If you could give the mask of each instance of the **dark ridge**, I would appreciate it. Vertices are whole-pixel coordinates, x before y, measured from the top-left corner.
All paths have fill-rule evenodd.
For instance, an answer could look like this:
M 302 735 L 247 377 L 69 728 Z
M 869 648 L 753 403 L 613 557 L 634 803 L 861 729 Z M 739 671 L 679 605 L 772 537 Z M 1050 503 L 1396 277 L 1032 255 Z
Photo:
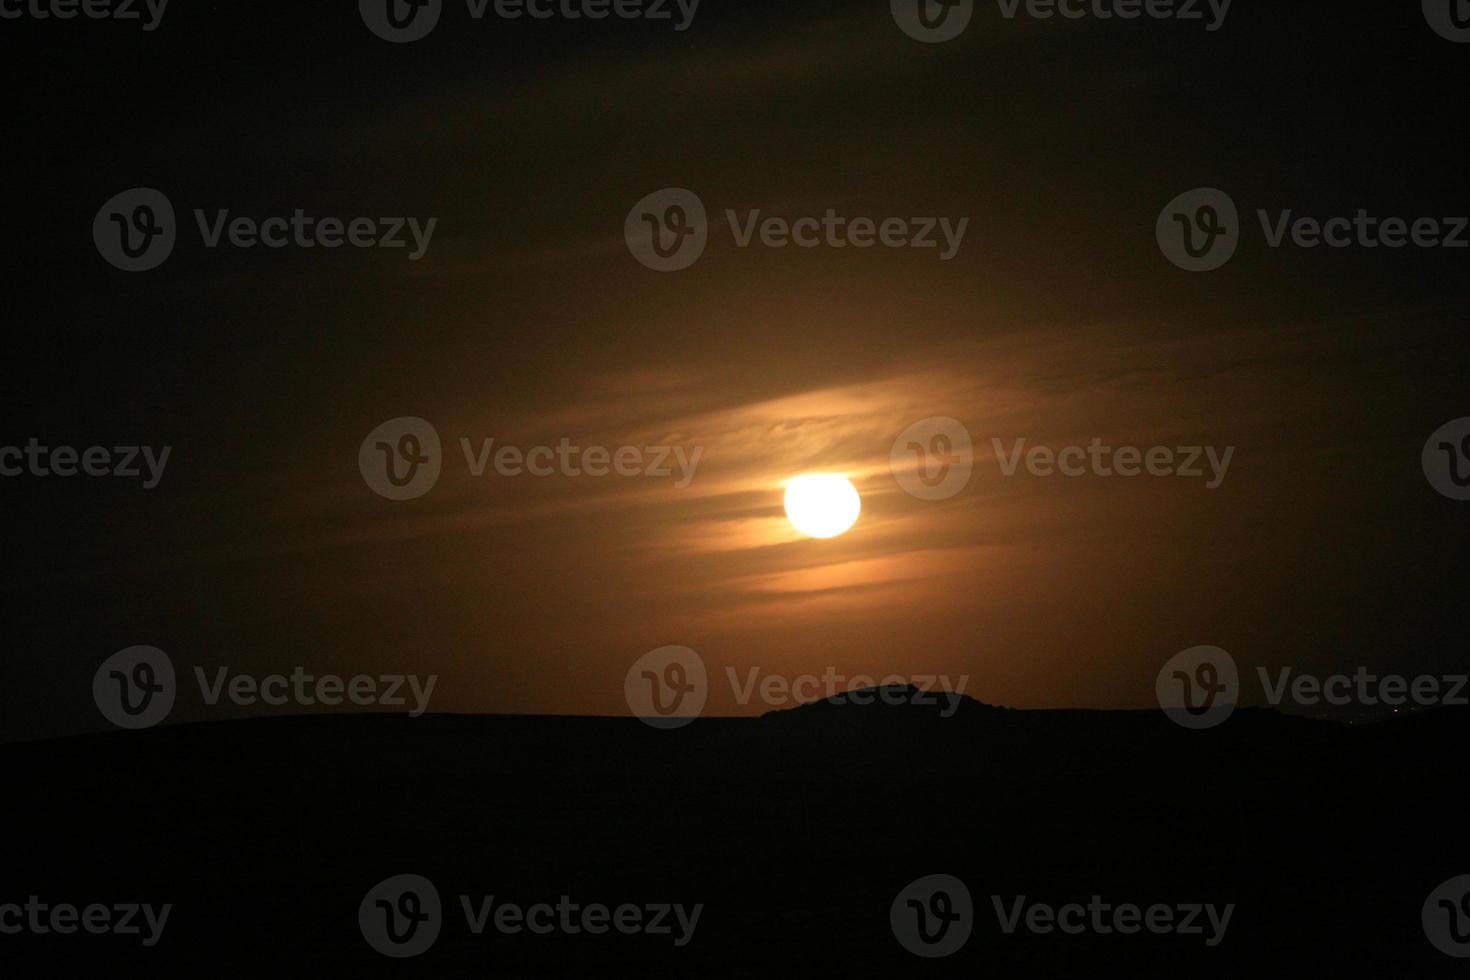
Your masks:
M 1015 710 L 991 705 L 962 694 L 939 690 L 923 690 L 913 685 L 890 685 L 859 688 L 826 698 L 787 708 L 774 709 L 763 714 L 762 719 L 771 719 L 798 715 L 809 716 L 842 709 L 888 709 L 924 714 L 947 712 L 952 716 L 961 713 L 1009 713 Z

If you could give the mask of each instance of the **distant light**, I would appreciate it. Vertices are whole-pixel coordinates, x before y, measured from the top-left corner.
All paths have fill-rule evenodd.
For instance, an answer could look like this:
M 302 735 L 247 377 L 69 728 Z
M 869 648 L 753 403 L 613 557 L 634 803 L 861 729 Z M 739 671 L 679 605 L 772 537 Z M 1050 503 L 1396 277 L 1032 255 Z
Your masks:
M 784 502 L 786 514 L 798 531 L 811 537 L 822 539 L 835 537 L 850 529 L 858 519 L 861 509 L 861 499 L 854 485 L 845 476 L 834 474 L 807 474 L 792 479 L 787 485 Z

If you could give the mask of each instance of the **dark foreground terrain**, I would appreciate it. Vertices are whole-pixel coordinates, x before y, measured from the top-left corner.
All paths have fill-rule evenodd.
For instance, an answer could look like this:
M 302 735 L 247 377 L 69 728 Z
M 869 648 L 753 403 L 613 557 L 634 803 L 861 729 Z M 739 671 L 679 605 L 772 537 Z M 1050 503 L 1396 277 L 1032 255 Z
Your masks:
M 0 872 L 0 902 L 173 906 L 159 941 L 144 949 L 142 935 L 0 935 L 0 975 L 15 976 L 819 977 L 826 976 L 1144 977 L 1359 976 L 1410 978 L 1462 976 L 1468 966 L 1429 945 L 1420 910 L 1438 884 L 1470 870 L 1463 806 L 1466 713 L 1448 710 L 1357 728 L 1243 709 L 1217 730 L 1185 731 L 1156 712 L 1017 712 L 966 702 L 952 719 L 923 708 L 818 704 L 753 720 L 702 720 L 677 731 L 656 731 L 633 719 L 335 716 L 181 726 L 8 746 L 0 749 L 9 833 Z M 1004 932 L 991 896 L 1014 901 L 1236 906 L 1217 946 L 1204 935 Z M 690 941 L 678 947 L 679 926 L 662 935 L 472 932 L 459 897 L 515 904 L 703 905 Z M 432 880 L 444 907 L 437 942 L 416 958 L 391 959 L 371 948 L 360 926 L 359 907 L 378 882 L 407 873 Z M 958 877 L 972 893 L 972 932 L 962 949 L 942 959 L 921 958 L 899 944 L 889 908 L 909 883 L 934 873 Z

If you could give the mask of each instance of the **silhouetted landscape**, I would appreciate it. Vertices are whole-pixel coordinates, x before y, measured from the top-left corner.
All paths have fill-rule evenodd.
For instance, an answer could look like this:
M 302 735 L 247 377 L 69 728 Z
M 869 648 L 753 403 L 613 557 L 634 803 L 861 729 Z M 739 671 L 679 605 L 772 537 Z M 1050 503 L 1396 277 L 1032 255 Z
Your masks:
M 1464 977 L 1470 964 L 1470 849 L 1460 833 L 1470 715 L 1464 612 L 1470 581 L 1470 201 L 1457 105 L 1470 80 L 1470 0 L 1237 0 L 0 0 L 3 390 L 0 396 L 0 767 L 9 844 L 0 855 L 0 978 L 881 978 L 1227 980 Z
M 1270 963 L 1274 975 L 1460 976 L 1461 967 L 1425 944 L 1418 911 L 1430 889 L 1470 861 L 1459 831 L 1468 713 L 1449 709 L 1370 726 L 1345 726 L 1245 708 L 1218 730 L 1185 732 L 1154 711 L 1014 711 L 967 699 L 951 719 L 914 705 L 817 703 L 752 719 L 702 719 L 679 731 L 654 731 L 633 718 L 336 716 L 199 724 L 9 746 L 1 750 L 14 829 L 5 875 L 15 891 L 173 903 L 166 943 L 140 950 L 124 937 L 16 937 L 62 970 L 141 976 L 162 967 L 223 976 L 310 976 L 343 969 L 357 976 L 724 976 L 1067 975 L 1109 969 L 1140 976 L 1240 977 L 1250 964 Z M 554 902 L 564 893 L 581 902 L 703 903 L 693 939 L 680 949 L 667 937 L 471 935 L 453 895 Z M 990 897 L 1083 902 L 1096 893 L 1113 902 L 1234 903 L 1227 940 L 1210 949 L 1199 936 L 1003 934 Z M 435 947 L 413 961 L 393 962 L 370 950 L 358 932 L 356 906 L 377 881 L 402 872 L 427 876 L 444 896 L 447 923 Z M 907 882 L 937 872 L 962 878 L 975 897 L 975 930 L 965 948 L 947 959 L 922 961 L 901 950 L 887 926 L 889 904 Z

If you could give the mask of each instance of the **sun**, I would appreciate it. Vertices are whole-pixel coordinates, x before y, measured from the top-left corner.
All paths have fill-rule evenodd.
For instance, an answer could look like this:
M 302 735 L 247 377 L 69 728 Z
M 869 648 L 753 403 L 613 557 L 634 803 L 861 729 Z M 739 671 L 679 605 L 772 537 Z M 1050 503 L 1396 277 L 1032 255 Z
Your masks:
M 810 537 L 822 539 L 835 537 L 849 530 L 858 519 L 861 508 L 861 499 L 853 483 L 844 476 L 835 474 L 808 474 L 794 478 L 787 483 L 784 501 L 786 514 L 797 530 Z

